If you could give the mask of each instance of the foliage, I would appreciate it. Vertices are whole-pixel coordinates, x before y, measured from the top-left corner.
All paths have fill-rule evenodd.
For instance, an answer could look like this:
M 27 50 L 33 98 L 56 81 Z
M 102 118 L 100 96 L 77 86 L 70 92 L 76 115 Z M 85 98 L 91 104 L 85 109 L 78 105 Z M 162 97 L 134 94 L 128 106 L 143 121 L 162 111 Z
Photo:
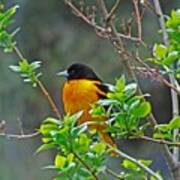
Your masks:
M 65 177 L 70 177 L 74 179 L 81 179 L 85 178 L 88 179 L 92 179 L 92 175 L 84 165 L 84 163 L 91 168 L 91 171 L 97 174 L 105 170 L 104 167 L 105 156 L 107 148 L 106 144 L 102 142 L 97 138 L 97 134 L 92 133 L 87 130 L 87 125 L 83 124 L 78 126 L 76 125 L 77 119 L 82 115 L 82 111 L 72 116 L 67 115 L 60 121 L 51 117 L 46 119 L 40 127 L 39 131 L 43 136 L 42 140 L 43 144 L 36 152 L 41 152 L 45 150 L 52 149 L 56 149 L 57 153 L 54 161 L 54 165 L 48 166 L 45 168 L 51 168 L 57 170 L 58 175 L 61 175 Z M 59 177 L 56 179 L 64 179 L 63 177 Z M 96 138 L 98 140 L 92 140 Z
M 134 163 L 126 159 L 124 161 L 123 159 L 122 166 L 123 168 L 127 170 L 127 173 L 121 172 L 120 177 L 123 179 L 131 180 L 136 179 L 146 179 L 147 177 L 147 173 L 145 172 Z M 148 160 L 138 160 L 142 163 L 147 166 L 147 167 L 151 165 L 152 161 Z
M 24 60 L 19 61 L 19 65 L 15 66 L 16 65 L 12 65 L 11 64 L 10 69 L 13 71 L 20 74 L 20 75 L 24 80 L 24 82 L 31 83 L 35 88 L 37 85 L 37 83 L 38 77 L 42 75 L 43 74 L 39 72 L 37 73 L 36 74 L 36 69 L 40 68 L 41 62 L 39 61 L 35 61 L 31 63 L 29 63 L 26 59 L 22 59 Z
M 56 154 L 54 158 L 54 164 L 44 167 L 47 169 L 55 169 L 57 173 L 57 177 L 56 180 L 67 179 L 70 177 L 75 180 L 84 179 L 90 180 L 102 173 L 106 173 L 108 169 L 105 164 L 107 155 L 108 157 L 110 150 L 112 153 L 112 147 L 111 147 L 99 138 L 99 134 L 95 131 L 88 129 L 88 122 L 77 126 L 77 120 L 79 119 L 83 112 L 79 112 L 73 115 L 65 115 L 61 120 L 49 117 L 41 124 L 39 131 L 42 136 L 42 140 L 43 144 L 38 148 L 37 153 L 52 149 L 56 150 Z M 151 105 L 145 98 L 149 94 L 137 95 L 138 84 L 132 83 L 127 84 L 124 75 L 122 77 L 116 80 L 115 86 L 111 86 L 110 90 L 107 94 L 107 98 L 99 101 L 91 108 L 91 115 L 98 119 L 101 116 L 106 117 L 107 133 L 110 133 L 112 137 L 128 139 L 133 138 L 138 138 L 144 135 L 145 131 L 149 124 L 146 120 L 152 109 Z M 178 79 L 180 76 L 180 22 L 180 10 L 176 10 L 171 12 L 171 17 L 167 18 L 166 25 L 170 39 L 169 45 L 165 45 L 160 43 L 155 44 L 153 50 L 153 58 L 150 60 L 164 69 L 166 73 L 174 73 Z M 6 29 L 13 23 L 12 17 L 15 13 L 18 7 L 15 6 L 7 10 L 0 12 L 0 45 L 4 50 L 6 52 L 12 52 L 14 49 L 17 54 L 16 41 L 13 39 L 17 29 L 11 33 Z M 35 86 L 38 84 L 38 77 L 42 74 L 36 71 L 40 66 L 40 62 L 37 61 L 30 63 L 20 55 L 20 59 L 18 65 L 11 65 L 10 69 L 19 74 L 24 80 L 24 82 L 28 82 Z M 125 171 L 120 172 L 118 175 L 119 178 L 130 180 L 135 178 L 142 179 L 147 179 L 148 175 L 147 171 L 140 167 L 138 163 L 144 164 L 148 169 L 152 161 L 146 160 L 137 160 L 138 164 L 129 159 L 123 159 L 122 166 Z M 178 141 L 180 137 L 173 137 L 173 130 L 179 128 L 180 128 L 180 118 L 179 116 L 171 120 L 168 124 L 156 125 L 153 134 L 153 138 L 173 141 L 174 139 Z M 176 67 L 172 65 L 176 63 Z M 150 178 L 153 179 L 154 175 Z
M 174 138 L 178 143 L 180 137 L 178 136 L 180 135 L 176 135 L 176 137 L 174 137 L 173 132 L 174 129 L 179 129 L 180 127 L 180 116 L 178 116 L 174 118 L 167 124 L 162 124 L 156 125 L 154 134 L 153 135 L 154 138 L 161 139 L 165 139 L 173 141 Z
M 116 83 L 114 87 L 111 87 L 112 90 L 107 94 L 107 99 L 100 100 L 93 108 L 92 111 L 92 115 L 97 116 L 104 116 L 104 113 L 108 120 L 108 130 L 112 135 L 113 136 L 117 137 L 126 138 L 133 135 L 138 135 L 143 134 L 143 132 L 147 126 L 149 124 L 143 123 L 140 122 L 151 112 L 151 106 L 149 102 L 144 99 L 144 97 L 149 95 L 147 94 L 143 95 L 145 96 L 141 96 L 136 95 L 137 88 L 137 84 L 135 83 L 131 83 L 126 85 L 126 81 L 124 76 L 120 77 L 122 78 L 116 80 Z
M 153 58 L 151 59 L 154 63 L 159 65 L 164 69 L 167 74 L 169 73 L 173 73 L 178 78 L 180 78 L 180 9 L 176 9 L 178 10 L 172 10 L 171 15 L 171 16 L 167 18 L 166 24 L 167 30 L 169 37 L 169 41 L 170 39 L 169 45 L 165 45 L 160 43 L 159 44 L 155 44 L 153 50 Z M 172 65 L 175 64 L 175 66 Z
M 14 39 L 13 40 L 15 34 L 17 33 L 19 29 L 14 30 L 13 32 L 9 33 L 7 29 L 13 22 L 12 17 L 16 12 L 18 8 L 18 6 L 13 6 L 15 7 L 12 7 L 4 12 L 3 13 L 1 8 L 0 11 L 0 48 L 1 46 L 4 50 L 4 52 L 12 52 L 12 51 L 16 44 L 16 40 L 15 42 Z

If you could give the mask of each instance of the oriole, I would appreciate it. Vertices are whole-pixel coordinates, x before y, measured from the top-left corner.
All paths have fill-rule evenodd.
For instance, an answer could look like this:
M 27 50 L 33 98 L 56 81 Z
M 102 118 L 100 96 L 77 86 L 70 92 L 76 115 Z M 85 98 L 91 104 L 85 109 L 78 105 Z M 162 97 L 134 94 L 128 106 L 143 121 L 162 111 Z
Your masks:
M 91 68 L 83 64 L 72 64 L 71 66 L 67 68 L 67 70 L 58 73 L 57 75 L 62 75 L 66 77 L 67 81 L 64 83 L 62 93 L 62 97 L 64 108 L 65 113 L 73 114 L 80 111 L 84 112 L 78 120 L 78 124 L 81 124 L 88 121 L 97 121 L 105 122 L 105 117 L 95 118 L 91 116 L 90 112 L 89 112 L 93 104 L 95 104 L 99 99 L 104 98 L 105 98 L 108 91 L 108 86 L 104 85 L 102 81 L 101 80 Z M 96 129 L 100 136 L 103 141 L 113 146 L 113 147 L 117 147 L 114 141 L 106 131 L 107 126 L 104 122 L 100 124 L 94 125 L 89 125 L 89 128 L 94 129 Z

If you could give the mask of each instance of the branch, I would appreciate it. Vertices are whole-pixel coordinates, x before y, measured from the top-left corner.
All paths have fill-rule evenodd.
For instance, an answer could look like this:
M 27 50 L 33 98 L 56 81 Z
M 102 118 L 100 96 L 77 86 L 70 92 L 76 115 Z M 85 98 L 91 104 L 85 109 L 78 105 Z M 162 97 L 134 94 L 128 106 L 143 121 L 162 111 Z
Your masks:
M 107 167 L 106 172 L 117 179 L 123 180 L 122 179 L 119 175 L 120 174 L 115 173 L 115 172 L 108 168 Z
M 135 56 L 129 54 L 130 57 L 134 57 L 135 60 L 139 63 L 145 67 L 146 68 L 140 67 L 142 68 L 135 67 L 135 68 L 133 67 L 132 69 L 135 69 L 142 72 L 147 72 L 153 75 L 157 78 L 159 78 L 162 83 L 166 86 L 173 90 L 178 94 L 180 95 L 180 88 L 178 87 L 175 86 L 177 85 L 170 83 L 172 82 L 170 82 L 165 78 L 164 78 L 162 74 L 157 71 L 157 69 L 154 69 L 149 66 L 138 56 L 137 55 Z
M 148 167 L 143 164 L 139 161 L 132 157 L 117 149 L 108 144 L 107 145 L 108 147 L 114 151 L 121 157 L 125 159 L 127 159 L 132 162 L 134 163 L 150 175 L 154 177 L 154 178 L 158 180 L 162 180 L 162 178 Z
M 170 153 L 166 154 L 169 161 L 170 166 L 171 166 L 174 179 L 179 179 L 180 175 L 180 164 L 178 163 L 179 157 L 179 149 L 176 147 L 174 147 L 173 152 L 173 158 L 172 155 Z M 162 31 L 164 44 L 167 46 L 169 45 L 169 41 L 168 36 L 166 29 L 164 18 L 161 7 L 159 1 L 160 0 L 153 0 L 154 5 L 156 12 L 158 16 L 159 23 Z M 177 93 L 173 90 L 171 88 L 172 109 L 173 111 L 173 117 L 175 117 L 179 115 L 179 106 L 178 97 Z M 174 75 L 169 75 L 169 77 L 171 84 L 175 85 L 176 83 L 176 81 Z M 178 129 L 174 131 L 174 136 L 178 135 Z M 167 150 L 168 150 L 166 146 L 165 148 Z
M 81 12 L 71 1 L 67 0 L 65 0 L 65 3 L 75 12 L 76 16 L 80 17 L 82 19 L 88 24 L 93 27 L 97 30 L 101 32 L 105 32 L 108 31 L 104 28 L 100 26 L 99 26 L 91 21 L 92 20 L 88 19 L 88 17 Z
M 102 31 L 106 33 L 100 36 L 106 38 L 108 38 L 111 42 L 113 46 L 117 51 L 121 57 L 122 58 L 124 59 L 123 64 L 127 70 L 128 72 L 128 73 L 133 80 L 137 82 L 137 80 L 136 76 L 134 72 L 131 68 L 129 61 L 129 57 L 127 52 L 124 48 L 121 38 L 118 31 L 117 30 L 114 23 L 111 18 L 109 22 L 107 22 L 109 27 L 105 28 L 102 29 L 106 29 Z M 65 0 L 66 4 L 74 11 L 76 12 L 76 15 L 83 19 L 86 22 L 96 29 L 98 29 L 95 27 L 100 27 L 95 24 L 91 22 L 88 19 L 79 9 L 74 6 L 70 0 Z M 108 15 L 109 14 L 106 8 L 105 4 L 103 0 L 97 0 L 99 6 L 103 13 L 103 15 L 105 20 Z M 168 147 L 165 144 L 164 146 L 164 150 L 170 166 L 172 165 L 173 160 L 169 151 Z M 157 124 L 156 120 L 153 115 L 152 112 L 149 117 L 151 123 L 153 127 Z M 141 90 L 139 87 L 138 92 L 140 94 L 142 94 Z M 171 170 L 173 171 L 177 166 L 173 166 L 171 167 L 175 167 Z M 97 35 L 99 35 L 99 34 L 96 30 Z M 129 36 L 128 37 L 129 39 Z
M 109 29 L 103 27 L 98 25 L 90 20 L 87 16 L 80 11 L 71 1 L 67 0 L 65 0 L 65 3 L 74 11 L 76 16 L 80 18 L 84 21 L 89 25 L 94 28 L 98 36 L 105 38 L 109 38 L 108 37 L 109 32 L 110 34 Z M 117 40 L 120 38 L 122 38 L 126 40 L 130 40 L 130 41 L 143 43 L 144 42 L 140 42 L 139 38 L 135 37 L 134 37 L 120 33 L 117 33 L 118 38 L 111 38 L 116 41 Z M 109 14 L 106 15 L 109 16 L 110 16 L 110 12 Z M 113 10 L 114 11 L 117 9 Z M 110 17 L 109 20 L 111 19 Z
M 56 115 L 59 119 L 61 119 L 61 115 L 55 103 L 52 98 L 48 92 L 48 91 L 40 80 L 37 79 L 37 83 L 45 97 L 46 97 L 52 110 Z M 14 51 L 21 61 L 24 59 L 25 59 L 21 52 L 17 46 L 15 46 L 14 49 Z
M 57 116 L 60 120 L 61 119 L 61 115 L 58 109 L 57 108 L 57 107 L 51 96 L 49 94 L 47 90 L 43 84 L 40 80 L 37 80 L 37 82 L 41 90 L 45 97 L 46 95 L 47 98 L 51 108 Z
M 98 176 L 96 174 L 91 168 L 90 166 L 89 168 L 89 166 L 79 155 L 74 152 L 73 153 L 77 159 L 89 172 L 92 176 L 92 178 L 93 176 L 95 180 L 99 180 Z
M 142 28 L 141 21 L 141 17 L 138 5 L 139 1 L 140 0 L 133 0 L 134 7 L 135 11 L 136 20 L 138 29 L 138 37 L 141 42 L 142 39 Z
M 149 141 L 154 143 L 163 144 L 174 146 L 179 146 L 180 148 L 180 142 L 173 142 L 167 141 L 163 139 L 156 139 L 146 136 L 140 136 L 139 138 L 143 140 Z
M 4 137 L 8 139 L 15 139 L 20 140 L 34 138 L 40 135 L 40 133 L 38 132 L 34 132 L 36 133 L 26 134 L 12 134 L 4 133 L 0 133 L 0 137 Z
M 120 2 L 120 0 L 116 0 L 116 1 L 112 8 L 108 14 L 106 18 L 106 21 L 109 21 L 114 15 L 119 6 Z

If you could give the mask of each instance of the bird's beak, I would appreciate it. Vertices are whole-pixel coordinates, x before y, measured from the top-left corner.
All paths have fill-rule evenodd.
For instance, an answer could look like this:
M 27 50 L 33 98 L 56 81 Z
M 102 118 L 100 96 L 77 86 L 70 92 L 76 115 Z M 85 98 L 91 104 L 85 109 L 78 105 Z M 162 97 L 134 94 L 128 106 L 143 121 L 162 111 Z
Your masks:
M 65 71 L 58 72 L 57 75 L 57 76 L 61 76 L 68 77 L 68 73 L 67 70 L 63 70 Z

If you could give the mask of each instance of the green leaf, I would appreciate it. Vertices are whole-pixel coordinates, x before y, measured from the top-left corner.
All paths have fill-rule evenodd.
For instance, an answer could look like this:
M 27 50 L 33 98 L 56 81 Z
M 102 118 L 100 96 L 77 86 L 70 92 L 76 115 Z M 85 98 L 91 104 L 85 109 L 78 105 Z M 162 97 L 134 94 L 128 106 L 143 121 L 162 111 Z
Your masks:
M 176 28 L 180 25 L 180 9 L 176 9 L 178 10 L 172 10 L 171 14 L 171 18 L 170 16 L 166 22 L 166 25 L 167 27 Z
M 49 117 L 47 118 L 42 122 L 45 123 L 50 123 L 54 124 L 59 125 L 61 124 L 60 120 L 54 119 L 56 118 Z
M 119 92 L 122 92 L 124 90 L 126 82 L 124 74 L 122 77 L 121 75 L 121 78 L 116 80 L 115 90 Z
M 67 158 L 61 155 L 57 154 L 55 158 L 55 162 L 54 163 L 56 168 L 63 168 L 65 165 L 67 159 L 65 159 Z
M 171 130 L 180 128 L 180 116 L 176 116 L 178 117 L 173 118 L 170 122 L 168 126 L 170 128 L 168 129 L 172 129 Z
M 151 104 L 150 103 L 146 101 L 147 102 L 142 102 L 137 108 L 133 109 L 132 113 L 134 113 L 132 114 L 138 117 L 143 118 L 147 116 L 151 111 Z
M 57 125 L 53 124 L 42 124 L 40 127 L 39 132 L 44 135 L 49 135 L 50 133 L 50 131 L 57 129 Z
M 25 59 L 23 59 L 23 60 L 19 62 L 19 66 L 21 71 L 21 73 L 28 73 L 30 69 L 30 65 L 28 61 Z
M 67 162 L 70 163 L 72 162 L 74 158 L 74 154 L 73 153 L 69 153 L 71 154 L 68 154 L 67 158 Z
M 39 147 L 36 151 L 36 154 L 41 152 L 46 151 L 55 147 L 55 144 L 51 143 L 47 144 L 44 144 Z
M 11 65 L 9 67 L 12 71 L 16 72 L 20 72 L 20 67 L 19 66 Z
M 159 130 L 163 132 L 169 131 L 169 125 L 167 124 L 159 124 L 155 126 L 155 130 Z
M 99 116 L 105 116 L 106 114 L 105 107 L 104 109 L 103 105 L 96 104 L 94 105 L 93 106 L 90 112 L 92 116 L 96 117 Z M 101 102 L 103 103 L 103 99 Z M 110 101 L 112 102 L 111 99 Z M 100 103 L 99 101 L 98 103 Z
M 168 54 L 167 58 L 166 58 L 163 60 L 163 64 L 167 65 L 171 65 L 174 61 L 178 60 L 179 54 L 179 52 L 177 51 L 173 51 L 169 53 Z
M 77 136 L 86 131 L 88 128 L 86 124 L 82 124 L 77 126 L 76 126 L 72 128 L 71 132 L 72 136 Z
M 98 142 L 100 143 L 96 143 L 92 146 L 92 150 L 98 154 L 103 154 L 105 152 L 106 148 L 106 144 L 102 142 Z
M 164 139 L 165 138 L 165 134 L 164 134 L 160 132 L 156 132 L 153 134 L 153 138 L 158 139 Z
M 147 166 L 150 166 L 152 164 L 152 160 L 148 160 L 140 159 L 139 162 Z
M 166 57 L 166 55 L 168 51 L 167 47 L 165 45 L 161 44 L 155 44 L 153 48 L 153 53 L 154 57 L 158 58 L 159 60 Z
M 90 144 L 91 143 L 91 139 L 89 138 L 88 137 L 85 133 L 81 133 L 83 134 L 80 134 L 79 141 L 79 145 L 86 147 L 88 147 Z
M 122 165 L 124 168 L 136 171 L 138 170 L 139 172 L 139 167 L 134 163 L 127 159 L 125 159 L 124 161 L 123 159 Z
M 135 96 L 134 97 L 128 100 L 127 103 L 129 107 L 130 111 L 131 110 L 137 107 L 137 105 L 138 107 L 141 101 L 140 98 L 141 97 Z

